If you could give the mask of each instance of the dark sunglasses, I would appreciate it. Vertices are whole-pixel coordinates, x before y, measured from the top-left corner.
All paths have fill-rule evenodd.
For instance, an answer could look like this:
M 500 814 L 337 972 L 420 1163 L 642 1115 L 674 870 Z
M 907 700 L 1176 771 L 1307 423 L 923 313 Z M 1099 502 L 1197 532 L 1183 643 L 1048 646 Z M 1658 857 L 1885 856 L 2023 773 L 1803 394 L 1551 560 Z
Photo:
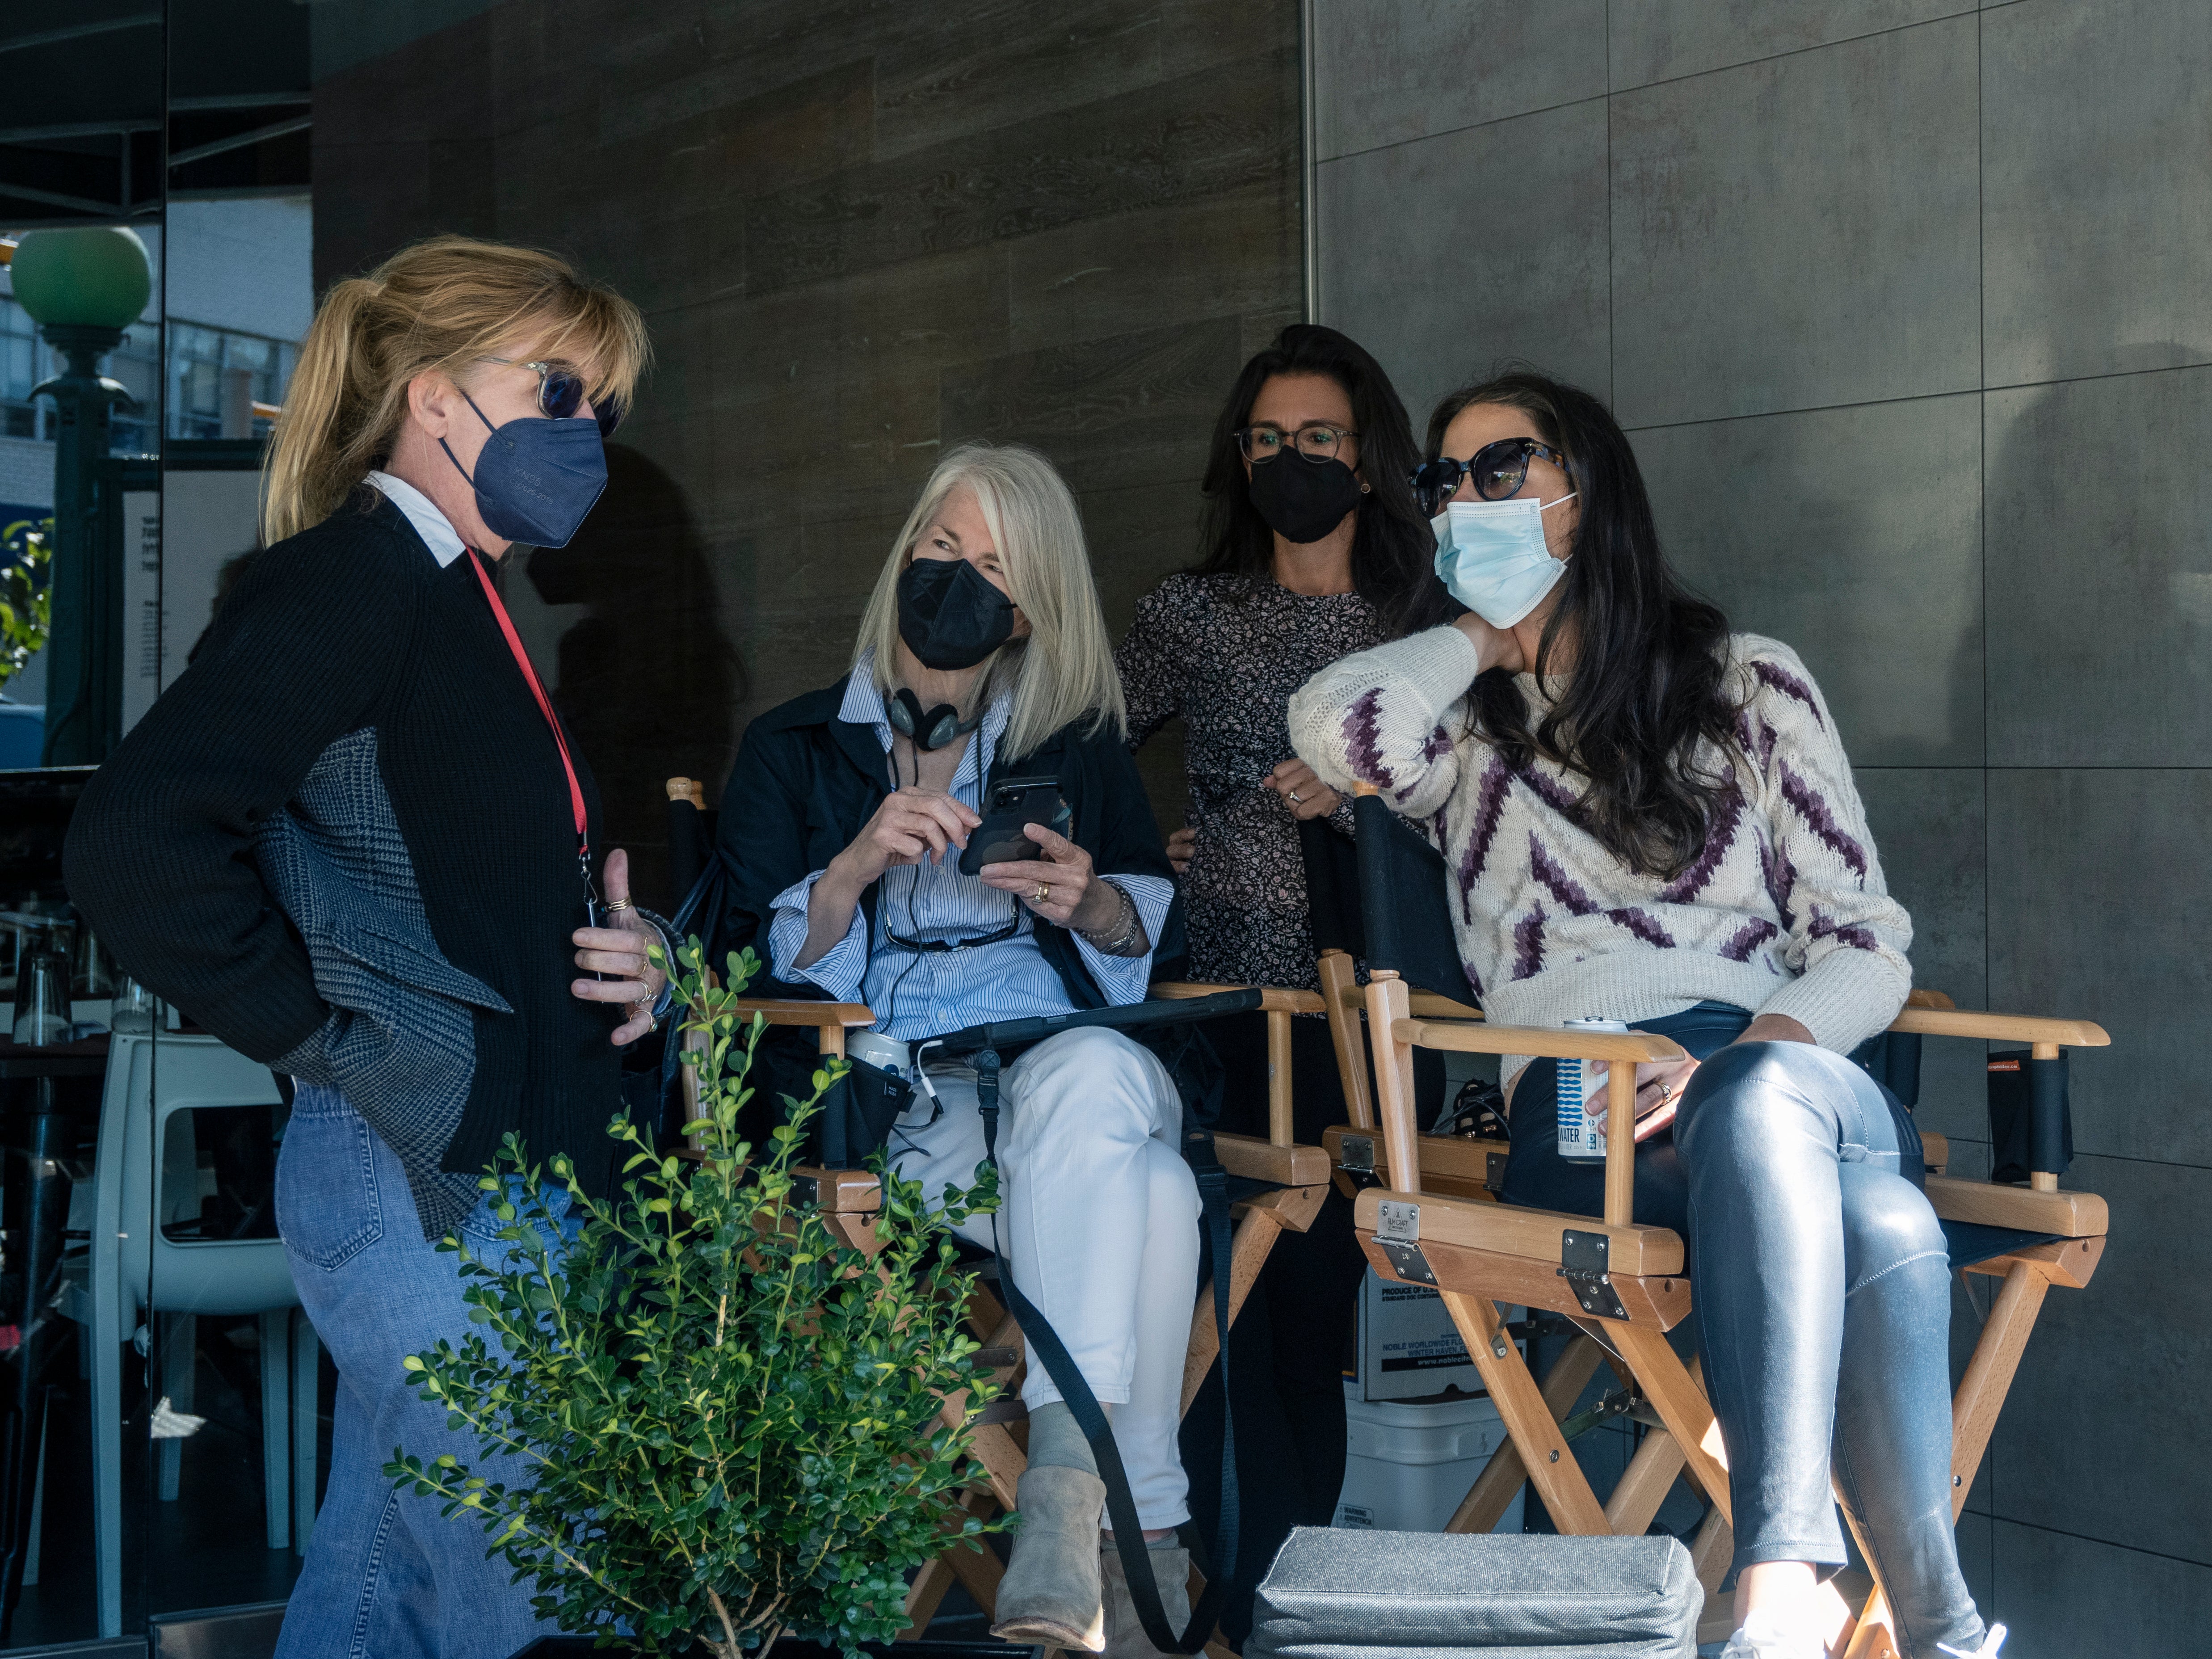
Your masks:
M 1571 468 L 1564 453 L 1532 439 L 1518 436 L 1486 444 L 1465 463 L 1445 456 L 1425 462 L 1413 471 L 1410 482 L 1424 514 L 1432 518 L 1457 489 L 1462 477 L 1471 478 L 1480 499 L 1499 501 L 1514 496 L 1525 484 L 1530 457 L 1538 455 L 1553 462 L 1571 477 Z
M 586 386 L 581 375 L 567 365 L 544 361 L 517 361 L 492 356 L 484 361 L 528 368 L 537 374 L 539 380 L 538 406 L 542 413 L 553 419 L 574 418 L 586 399 Z M 611 438 L 627 412 L 619 402 L 611 397 L 594 405 L 593 415 L 603 439 Z

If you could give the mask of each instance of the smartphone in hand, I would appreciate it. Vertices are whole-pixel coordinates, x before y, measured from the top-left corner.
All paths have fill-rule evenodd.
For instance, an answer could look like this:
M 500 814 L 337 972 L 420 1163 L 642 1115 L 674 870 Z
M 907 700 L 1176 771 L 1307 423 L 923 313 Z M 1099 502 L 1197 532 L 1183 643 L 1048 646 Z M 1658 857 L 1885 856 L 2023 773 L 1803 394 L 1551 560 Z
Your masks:
M 1060 792 L 1057 778 L 1048 776 L 1006 779 L 993 786 L 983 820 L 973 832 L 957 865 L 962 873 L 976 877 L 986 864 L 1030 860 L 1042 856 L 1038 844 L 1024 833 L 1025 826 L 1035 823 L 1065 836 L 1072 827 L 1072 811 Z

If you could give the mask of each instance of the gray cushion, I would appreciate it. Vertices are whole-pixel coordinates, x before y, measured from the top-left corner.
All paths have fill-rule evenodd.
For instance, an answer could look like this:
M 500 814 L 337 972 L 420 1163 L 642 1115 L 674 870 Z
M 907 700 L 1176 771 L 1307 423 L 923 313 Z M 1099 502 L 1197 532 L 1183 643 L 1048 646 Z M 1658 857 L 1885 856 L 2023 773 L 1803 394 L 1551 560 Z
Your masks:
M 1570 1537 L 1534 1534 L 1452 1535 L 1300 1528 L 1291 1534 L 1258 1590 L 1247 1659 L 1381 1659 L 1394 1654 L 1516 1656 L 1548 1659 L 1693 1659 L 1703 1596 L 1686 1549 L 1672 1537 Z

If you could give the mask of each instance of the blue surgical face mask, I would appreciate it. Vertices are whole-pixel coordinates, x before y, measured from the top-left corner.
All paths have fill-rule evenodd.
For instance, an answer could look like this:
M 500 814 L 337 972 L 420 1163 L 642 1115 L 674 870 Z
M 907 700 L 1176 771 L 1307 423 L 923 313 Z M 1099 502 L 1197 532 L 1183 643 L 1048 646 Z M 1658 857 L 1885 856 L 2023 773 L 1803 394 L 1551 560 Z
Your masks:
M 550 549 L 567 545 L 603 491 L 607 481 L 604 441 L 597 420 L 582 416 L 567 418 L 522 417 L 495 427 L 464 391 L 463 395 L 490 430 L 471 477 L 441 438 L 441 446 L 474 489 L 479 517 L 492 533 L 510 542 Z
M 1435 562 L 1437 575 L 1452 596 L 1498 629 L 1511 627 L 1528 615 L 1565 574 L 1565 562 L 1551 556 L 1545 537 L 1541 514 L 1575 498 L 1574 491 L 1549 503 L 1526 497 L 1501 501 L 1450 501 L 1431 522 L 1438 543 Z

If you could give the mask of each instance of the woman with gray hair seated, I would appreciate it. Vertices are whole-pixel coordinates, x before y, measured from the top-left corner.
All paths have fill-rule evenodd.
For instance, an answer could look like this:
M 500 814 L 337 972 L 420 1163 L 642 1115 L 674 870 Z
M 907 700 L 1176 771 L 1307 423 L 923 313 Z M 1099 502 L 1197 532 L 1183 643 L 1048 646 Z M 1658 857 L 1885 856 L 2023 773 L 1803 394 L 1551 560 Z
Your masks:
M 927 1057 L 926 1040 L 975 1024 L 1142 1001 L 1157 962 L 1180 952 L 1181 920 L 1165 848 L 1127 747 L 1122 697 L 1073 496 L 1047 460 L 1025 448 L 970 446 L 944 457 L 892 546 L 862 622 L 848 674 L 758 717 L 747 732 L 721 807 L 720 854 L 730 873 L 724 935 L 732 948 L 752 943 L 769 963 L 768 994 L 866 1002 L 878 1019 L 850 1052 L 917 1086 L 890 1136 L 893 1164 L 931 1194 L 970 1184 L 986 1152 L 972 1067 Z M 1182 1105 L 1174 1080 L 1155 1054 L 1119 1031 L 1068 1030 L 1022 1051 L 1003 1072 L 998 1245 L 1016 1282 L 1054 1328 L 1110 1417 L 1170 1618 L 1182 1621 L 1188 1563 L 1172 1533 L 1189 1515 L 1176 1435 L 1198 1248 L 1199 1198 L 1179 1149 Z M 1017 1493 L 1023 1522 L 998 1599 L 996 1633 L 1013 1640 L 1131 1655 L 1150 1654 L 1113 1555 L 1100 1552 L 1103 1487 L 1087 1443 L 1044 1368 L 1032 1363 L 1022 1394 L 1031 1415 L 1028 1464 Z M 963 872 L 958 865 L 995 784 L 1018 777 L 1050 782 L 1068 807 L 1064 832 L 1030 824 L 1030 854 Z M 770 1084 L 815 1065 L 804 1039 L 795 1048 L 763 1046 Z M 960 1224 L 972 1242 L 993 1244 L 993 1216 Z

